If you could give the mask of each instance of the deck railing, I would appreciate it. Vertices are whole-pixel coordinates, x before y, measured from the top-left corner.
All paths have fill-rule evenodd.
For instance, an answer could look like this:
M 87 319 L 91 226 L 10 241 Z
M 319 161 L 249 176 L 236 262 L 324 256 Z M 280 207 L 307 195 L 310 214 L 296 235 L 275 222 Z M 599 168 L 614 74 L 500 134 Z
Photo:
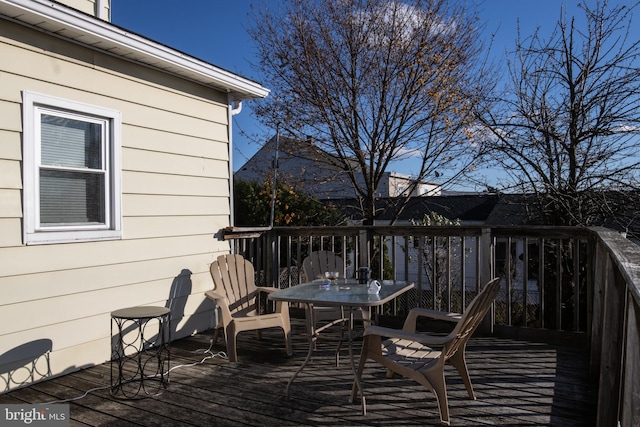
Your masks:
M 640 343 L 640 251 L 638 246 L 615 232 L 603 229 L 595 229 L 594 267 L 593 313 L 590 332 L 591 374 L 598 381 L 598 426 L 640 426 Z
M 534 329 L 580 332 L 586 332 L 590 313 L 589 309 L 591 284 L 588 233 L 586 229 L 562 228 L 490 228 L 459 226 L 426 227 L 414 226 L 375 226 L 371 227 L 282 227 L 272 229 L 244 229 L 227 232 L 226 237 L 232 238 L 234 250 L 252 261 L 263 284 L 279 287 L 288 287 L 306 280 L 300 268 L 305 257 L 313 250 L 330 250 L 345 258 L 345 270 L 342 275 L 351 278 L 360 266 L 370 266 L 374 278 L 405 280 L 415 283 L 415 289 L 396 305 L 385 308 L 386 314 L 401 315 L 415 306 L 460 312 L 490 278 L 499 275 L 503 276 L 503 285 L 494 310 L 494 323 L 498 326 L 524 326 Z
M 548 227 L 398 226 L 355 226 L 351 227 L 313 227 L 231 228 L 222 233 L 231 243 L 233 252 L 243 255 L 254 263 L 258 279 L 263 284 L 282 288 L 295 285 L 306 280 L 300 267 L 304 258 L 313 250 L 331 250 L 345 259 L 344 276 L 349 277 L 361 266 L 371 267 L 373 278 L 404 280 L 415 283 L 415 289 L 382 308 L 382 314 L 401 316 L 416 306 L 460 312 L 491 277 L 502 276 L 501 290 L 492 310 L 491 323 L 496 333 L 514 333 L 540 339 L 569 338 L 589 348 L 591 355 L 591 377 L 599 384 L 598 426 L 640 426 L 640 383 L 636 380 L 640 369 L 640 248 L 616 232 L 600 228 Z

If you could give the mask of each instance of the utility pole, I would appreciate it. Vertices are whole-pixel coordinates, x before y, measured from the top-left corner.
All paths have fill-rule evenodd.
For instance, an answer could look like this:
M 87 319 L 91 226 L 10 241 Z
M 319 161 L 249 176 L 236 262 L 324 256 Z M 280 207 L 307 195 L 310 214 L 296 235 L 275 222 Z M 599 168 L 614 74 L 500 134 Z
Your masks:
M 272 166 L 273 170 L 272 196 L 271 203 L 270 223 L 270 227 L 273 228 L 275 219 L 275 207 L 277 184 L 278 158 L 279 144 L 279 122 L 276 127 L 276 136 L 274 157 Z

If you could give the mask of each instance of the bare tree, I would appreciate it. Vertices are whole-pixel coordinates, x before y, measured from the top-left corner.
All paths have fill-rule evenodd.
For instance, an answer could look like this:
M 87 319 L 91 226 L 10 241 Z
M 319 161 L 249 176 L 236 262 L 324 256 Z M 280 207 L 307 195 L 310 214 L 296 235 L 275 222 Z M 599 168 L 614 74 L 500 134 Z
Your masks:
M 504 170 L 508 179 L 502 182 L 502 186 L 536 195 L 538 220 L 557 225 L 587 225 L 602 224 L 614 217 L 621 218 L 625 211 L 631 214 L 625 221 L 631 221 L 638 210 L 629 204 L 637 204 L 640 132 L 640 41 L 637 34 L 630 33 L 633 6 L 612 6 L 605 0 L 590 7 L 585 4 L 579 5 L 584 13 L 584 26 L 579 26 L 575 17 L 568 19 L 566 10 L 562 10 L 555 29 L 546 40 L 537 31 L 529 38 L 518 37 L 516 48 L 507 63 L 510 79 L 507 91 L 501 95 L 491 111 L 478 113 L 485 130 L 490 130 L 491 158 Z
M 479 62 L 477 17 L 466 9 L 445 0 L 293 0 L 274 7 L 255 10 L 255 25 L 250 32 L 257 45 L 261 69 L 272 92 L 257 108 L 257 113 L 266 123 L 275 124 L 304 140 L 311 136 L 315 144 L 332 154 L 331 161 L 347 174 L 359 198 L 365 223 L 372 224 L 380 212 L 376 207 L 377 188 L 391 162 L 417 157 L 413 184 L 408 193 L 423 179 L 450 179 L 473 164 L 478 148 L 470 144 L 466 130 L 473 119 L 472 106 L 477 98 L 480 76 L 472 72 Z M 403 209 L 401 202 L 394 210 L 397 215 Z

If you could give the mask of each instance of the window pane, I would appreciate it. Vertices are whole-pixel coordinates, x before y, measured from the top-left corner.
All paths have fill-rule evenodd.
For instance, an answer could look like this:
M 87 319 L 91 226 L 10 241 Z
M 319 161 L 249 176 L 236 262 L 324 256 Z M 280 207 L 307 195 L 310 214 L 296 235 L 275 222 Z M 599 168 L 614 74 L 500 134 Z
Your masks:
M 41 114 L 41 137 L 42 141 L 41 156 L 42 164 L 53 166 L 83 168 L 102 169 L 102 153 L 101 146 L 102 126 L 99 124 L 50 115 Z
M 40 224 L 49 224 L 74 223 L 105 224 L 105 193 L 104 175 L 101 174 L 40 170 Z

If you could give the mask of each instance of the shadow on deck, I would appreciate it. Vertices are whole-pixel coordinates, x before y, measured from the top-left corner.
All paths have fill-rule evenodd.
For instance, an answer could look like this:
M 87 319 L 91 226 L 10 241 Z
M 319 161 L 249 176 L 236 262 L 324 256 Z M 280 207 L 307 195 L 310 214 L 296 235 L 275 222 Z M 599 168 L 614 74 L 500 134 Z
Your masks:
M 171 348 L 170 386 L 161 396 L 136 400 L 114 399 L 109 392 L 110 367 L 107 363 L 0 395 L 0 404 L 46 403 L 79 397 L 87 390 L 102 387 L 77 400 L 70 402 L 71 425 L 118 426 L 251 426 L 320 425 L 324 426 L 365 425 L 439 425 L 438 409 L 433 394 L 412 381 L 399 378 L 386 379 L 382 368 L 372 362 L 368 363 L 363 377 L 368 413 L 363 418 L 359 402 L 348 404 L 352 380 L 347 351 L 343 350 L 339 368 L 334 363 L 335 340 L 320 340 L 314 359 L 292 384 L 290 401 L 284 398 L 286 383 L 305 358 L 308 347 L 301 319 L 291 319 L 294 335 L 294 357 L 286 357 L 281 330 L 264 330 L 261 342 L 255 339 L 255 333 L 247 332 L 239 336 L 239 363 L 230 363 L 217 353 L 224 350 L 223 339 L 210 349 L 217 357 L 200 362 L 213 334 L 201 334 L 174 342 Z M 517 340 L 482 337 L 471 339 L 467 351 L 468 365 L 478 400 L 469 400 L 462 382 L 453 368 L 446 370 L 452 426 L 508 425 L 551 426 L 589 426 L 595 424 L 596 390 L 588 381 L 588 353 L 584 350 Z

